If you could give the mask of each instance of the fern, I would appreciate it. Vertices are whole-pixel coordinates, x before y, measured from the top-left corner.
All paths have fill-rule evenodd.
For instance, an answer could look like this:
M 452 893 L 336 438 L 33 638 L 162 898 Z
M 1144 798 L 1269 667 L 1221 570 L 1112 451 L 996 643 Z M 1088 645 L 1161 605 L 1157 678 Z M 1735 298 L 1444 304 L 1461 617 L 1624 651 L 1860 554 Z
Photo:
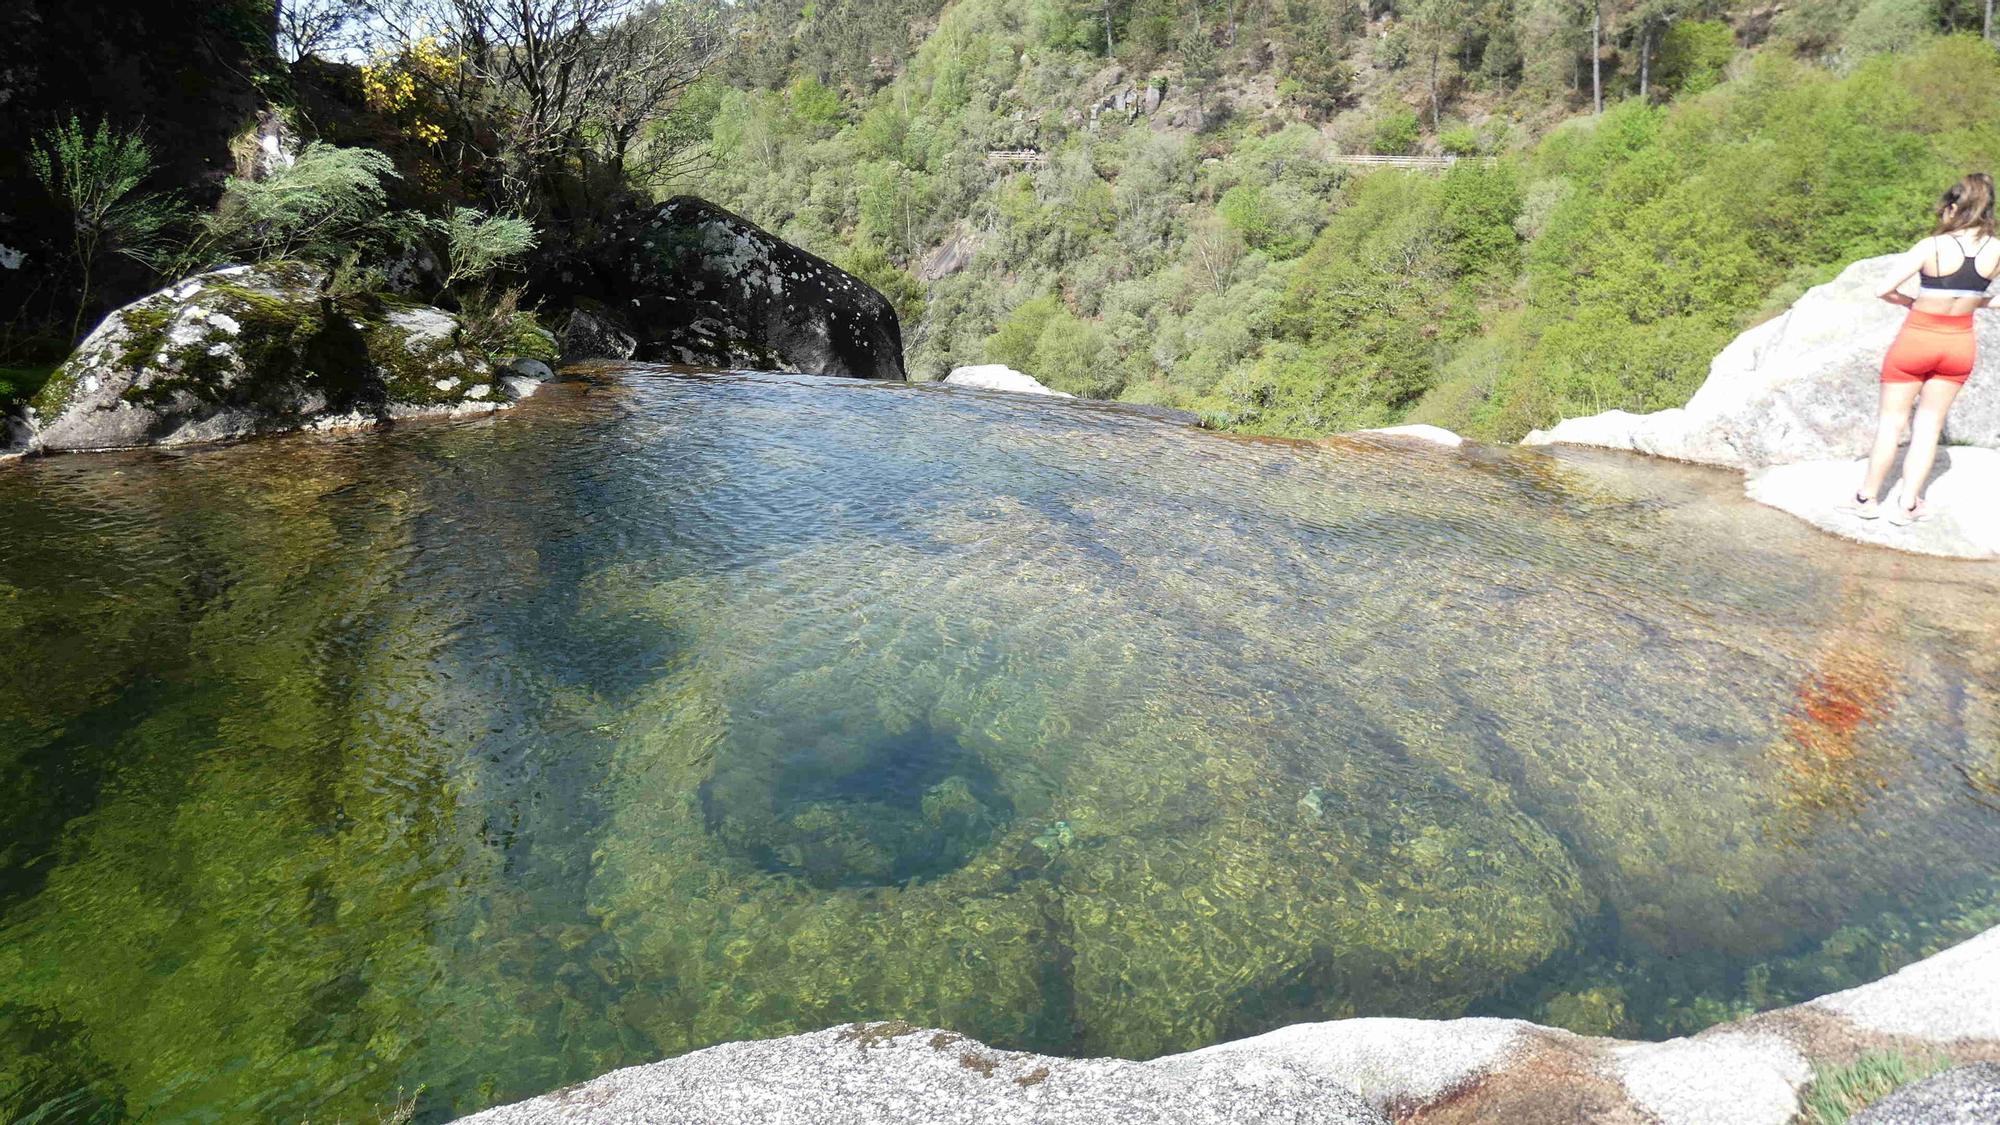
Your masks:
M 293 164 L 260 181 L 231 178 L 216 212 L 203 220 L 208 256 L 217 251 L 242 254 L 258 259 L 297 258 L 334 264 L 357 254 L 365 258 L 408 237 L 414 224 L 409 213 L 389 211 L 384 180 L 398 176 L 389 157 L 377 150 L 309 143 Z
M 537 238 L 534 228 L 528 221 L 512 215 L 488 215 L 473 209 L 460 207 L 453 210 L 440 224 L 446 239 L 449 271 L 444 283 L 448 287 L 460 281 L 479 279 L 536 246 Z

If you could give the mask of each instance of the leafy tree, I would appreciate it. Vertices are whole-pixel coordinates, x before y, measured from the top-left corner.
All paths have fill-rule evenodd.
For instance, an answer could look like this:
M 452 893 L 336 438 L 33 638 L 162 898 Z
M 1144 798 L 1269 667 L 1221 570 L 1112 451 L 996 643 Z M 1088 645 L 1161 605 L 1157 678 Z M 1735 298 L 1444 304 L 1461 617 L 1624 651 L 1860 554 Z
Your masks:
M 1699 93 L 1712 87 L 1721 80 L 1723 70 L 1736 53 L 1735 35 L 1728 26 L 1718 21 L 1682 21 L 1669 26 L 1660 37 L 1659 56 L 1659 76 L 1661 85 L 1677 93 Z

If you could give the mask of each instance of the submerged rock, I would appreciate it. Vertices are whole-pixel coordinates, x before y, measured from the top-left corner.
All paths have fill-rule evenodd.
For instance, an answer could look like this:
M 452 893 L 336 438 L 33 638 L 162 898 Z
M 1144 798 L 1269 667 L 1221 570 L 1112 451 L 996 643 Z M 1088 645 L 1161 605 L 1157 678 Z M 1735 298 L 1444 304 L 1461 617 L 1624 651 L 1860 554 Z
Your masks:
M 1428 424 L 1408 424 L 1358 431 L 1364 434 L 1421 441 L 1448 447 L 1458 447 L 1464 443 L 1464 438 L 1448 429 Z
M 29 404 L 27 452 L 79 451 L 206 442 L 255 434 L 362 424 L 392 418 L 493 411 L 533 392 L 540 379 L 517 367 L 498 385 L 488 353 L 466 341 L 455 315 L 429 306 L 396 307 L 323 297 L 319 272 L 303 264 L 278 262 L 210 271 L 143 298 L 109 314 Z M 538 330 L 518 334 L 507 345 L 553 356 L 553 341 Z
M 686 196 L 673 199 L 631 220 L 629 233 L 600 254 L 596 287 L 608 304 L 616 308 L 636 338 L 636 359 L 759 370 L 788 370 L 867 379 L 904 379 L 900 323 L 887 299 L 851 274 L 772 235 L 743 218 L 703 200 Z
M 1833 281 L 1811 289 L 1783 314 L 1743 333 L 1713 360 L 1707 380 L 1684 407 L 1640 415 L 1618 410 L 1558 423 L 1549 430 L 1530 433 L 1524 443 L 1594 445 L 1739 468 L 1864 456 L 1873 436 L 1881 361 L 1905 314 L 1873 295 L 1894 260 L 1890 256 L 1854 262 Z M 1944 436 L 1948 444 L 2000 447 L 2000 317 L 1983 312 L 1975 316 L 1981 363 L 1954 406 Z
M 1075 396 L 1048 388 L 1033 377 L 1001 364 L 988 364 L 954 368 L 942 382 L 953 385 L 1013 393 L 1071 398 Z

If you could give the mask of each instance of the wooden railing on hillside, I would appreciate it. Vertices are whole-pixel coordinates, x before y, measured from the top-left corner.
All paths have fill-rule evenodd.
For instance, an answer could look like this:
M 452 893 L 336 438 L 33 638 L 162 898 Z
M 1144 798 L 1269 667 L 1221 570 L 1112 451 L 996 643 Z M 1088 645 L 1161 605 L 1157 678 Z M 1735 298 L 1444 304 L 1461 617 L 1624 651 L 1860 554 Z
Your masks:
M 1417 169 L 1447 169 L 1462 160 L 1492 163 L 1493 157 L 1462 157 L 1453 155 L 1433 156 L 1394 156 L 1357 154 L 1329 156 L 1325 159 L 1331 163 L 1352 165 L 1394 167 Z
M 1433 156 L 1401 156 L 1357 154 L 1329 156 L 1325 158 L 1329 163 L 1359 166 L 1386 167 L 1433 170 L 1450 168 L 1461 160 L 1491 163 L 1494 158 L 1485 156 L 1465 157 L 1451 155 Z M 986 153 L 986 162 L 990 165 L 1018 165 L 1040 167 L 1049 162 L 1046 155 L 1036 150 L 991 150 Z

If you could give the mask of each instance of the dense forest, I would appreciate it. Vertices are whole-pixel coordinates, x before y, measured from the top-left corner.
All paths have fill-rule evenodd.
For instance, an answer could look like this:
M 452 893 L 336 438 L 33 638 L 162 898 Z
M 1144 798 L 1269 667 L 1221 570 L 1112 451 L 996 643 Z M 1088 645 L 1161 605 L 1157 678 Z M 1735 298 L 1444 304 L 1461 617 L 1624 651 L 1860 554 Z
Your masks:
M 706 137 L 707 166 L 682 183 L 876 283 L 903 311 L 913 377 L 939 378 L 958 364 L 1005 362 L 1067 392 L 1192 408 L 1219 427 L 1303 436 L 1409 419 L 1504 441 L 1564 415 L 1683 402 L 1723 343 L 1854 259 L 1898 248 L 1923 232 L 1934 195 L 1960 173 L 2000 156 L 2000 59 L 1982 38 L 1986 12 L 1971 0 L 1832 0 L 1756 7 L 1696 0 L 1367 0 L 955 0 L 756 0 L 732 9 L 727 51 L 683 104 L 677 129 Z M 1376 170 L 1340 160 L 1355 154 L 1460 156 L 1447 170 Z

